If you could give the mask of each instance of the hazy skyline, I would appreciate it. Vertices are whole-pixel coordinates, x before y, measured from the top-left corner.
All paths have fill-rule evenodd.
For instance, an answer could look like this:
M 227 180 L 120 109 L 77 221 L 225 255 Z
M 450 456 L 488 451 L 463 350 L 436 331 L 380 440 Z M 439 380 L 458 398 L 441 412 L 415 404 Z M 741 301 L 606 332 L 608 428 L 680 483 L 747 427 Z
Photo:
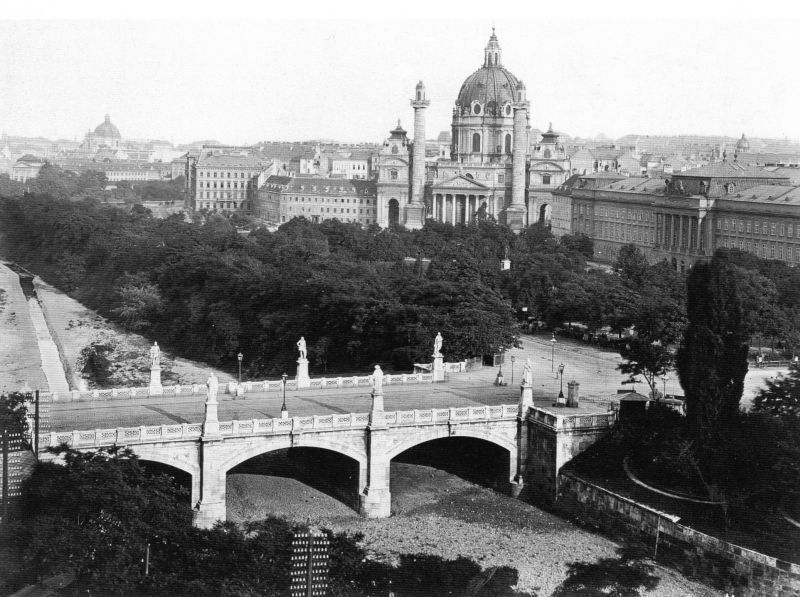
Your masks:
M 800 139 L 793 58 L 798 19 L 714 19 L 712 15 L 689 20 L 631 17 L 618 13 L 587 18 L 553 15 L 533 19 L 407 20 L 375 18 L 368 20 L 195 20 L 173 21 L 0 21 L 0 128 L 8 134 L 80 140 L 109 113 L 125 138 L 158 138 L 180 143 L 212 138 L 230 144 L 248 144 L 263 140 L 298 140 L 328 138 L 346 142 L 381 142 L 398 120 L 411 132 L 413 111 L 408 104 L 418 80 L 424 80 L 431 103 L 426 121 L 429 139 L 450 127 L 452 106 L 463 80 L 482 64 L 484 47 L 494 24 L 503 53 L 503 65 L 525 82 L 531 104 L 531 127 L 543 129 L 552 121 L 555 129 L 577 136 L 641 134 L 703 134 Z

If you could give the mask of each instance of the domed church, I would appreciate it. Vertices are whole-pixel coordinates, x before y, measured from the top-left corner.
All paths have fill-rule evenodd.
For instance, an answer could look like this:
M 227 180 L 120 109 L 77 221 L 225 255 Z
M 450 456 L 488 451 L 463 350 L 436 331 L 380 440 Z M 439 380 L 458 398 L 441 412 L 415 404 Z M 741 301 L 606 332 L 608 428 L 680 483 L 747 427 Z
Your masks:
M 88 151 L 95 151 L 101 147 L 107 147 L 111 149 L 119 149 L 122 138 L 119 129 L 111 122 L 109 114 L 105 114 L 104 122 L 97 126 L 94 131 L 90 131 L 86 134 L 83 148 Z
M 377 223 L 384 227 L 400 224 L 412 229 L 421 228 L 426 218 L 450 224 L 467 224 L 476 219 L 493 218 L 517 231 L 535 222 L 540 212 L 539 206 L 530 205 L 526 190 L 529 183 L 529 104 L 524 83 L 503 66 L 501 49 L 494 28 L 484 51 L 483 65 L 465 79 L 457 96 L 452 114 L 452 141 L 450 157 L 425 162 L 425 113 L 429 104 L 424 83 L 418 82 L 411 105 L 414 110 L 414 140 L 409 141 L 399 122 L 377 156 Z M 553 188 L 568 176 L 569 166 L 554 158 L 552 166 L 555 175 Z

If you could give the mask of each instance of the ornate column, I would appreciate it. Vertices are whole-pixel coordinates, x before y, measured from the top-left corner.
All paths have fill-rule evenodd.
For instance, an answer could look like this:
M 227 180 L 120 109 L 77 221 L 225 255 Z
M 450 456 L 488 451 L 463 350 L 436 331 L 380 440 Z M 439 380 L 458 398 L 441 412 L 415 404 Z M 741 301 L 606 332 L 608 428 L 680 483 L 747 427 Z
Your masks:
M 414 109 L 414 139 L 412 151 L 412 169 L 410 201 L 405 210 L 405 227 L 411 229 L 421 229 L 424 223 L 424 210 L 423 199 L 425 179 L 425 111 L 431 102 L 425 98 L 425 86 L 421 80 L 416 87 L 415 99 L 411 100 L 411 105 Z
M 372 405 L 369 424 L 366 430 L 367 458 L 367 466 L 360 469 L 360 476 L 367 477 L 359 479 L 359 487 L 363 487 L 359 499 L 359 508 L 362 515 L 369 518 L 382 518 L 389 517 L 391 513 L 391 497 L 389 480 L 390 476 L 390 461 L 387 455 L 389 448 L 387 434 L 387 428 L 383 414 L 383 373 L 379 365 L 376 365 L 372 378 L 373 385 L 372 398 Z
M 457 202 L 457 196 L 458 195 L 455 194 L 451 195 L 452 201 L 452 225 L 456 226 L 456 220 L 457 208 L 456 204 Z
M 521 80 L 518 87 L 518 101 L 512 105 L 514 112 L 512 170 L 512 202 L 505 212 L 505 222 L 515 233 L 519 233 L 522 229 L 526 220 L 525 191 L 525 174 L 527 151 L 527 126 L 529 104 L 525 97 L 525 86 Z

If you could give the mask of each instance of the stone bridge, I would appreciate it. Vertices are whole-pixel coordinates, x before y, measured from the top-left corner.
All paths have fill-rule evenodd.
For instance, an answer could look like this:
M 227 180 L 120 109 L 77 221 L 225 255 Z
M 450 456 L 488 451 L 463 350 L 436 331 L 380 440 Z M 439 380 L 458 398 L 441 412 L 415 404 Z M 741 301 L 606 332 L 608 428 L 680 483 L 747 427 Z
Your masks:
M 203 423 L 114 428 L 51 433 L 45 445 L 55 446 L 65 443 L 77 449 L 88 449 L 116 445 L 130 447 L 141 460 L 159 463 L 186 472 L 191 478 L 191 499 L 196 511 L 195 524 L 204 528 L 226 518 L 226 476 L 230 470 L 252 458 L 275 450 L 304 447 L 324 449 L 343 455 L 358 464 L 358 508 L 362 515 L 369 517 L 388 517 L 391 511 L 390 464 L 394 457 L 424 442 L 454 437 L 475 438 L 500 447 L 509 453 L 508 481 L 511 494 L 518 495 L 527 487 L 530 494 L 550 502 L 556 498 L 558 472 L 561 466 L 605 433 L 614 420 L 614 413 L 572 415 L 569 409 L 546 409 L 534 406 L 524 388 L 520 404 L 383 412 L 382 402 L 374 403 L 371 413 L 331 414 L 304 417 L 216 421 L 216 403 L 206 403 L 206 417 Z

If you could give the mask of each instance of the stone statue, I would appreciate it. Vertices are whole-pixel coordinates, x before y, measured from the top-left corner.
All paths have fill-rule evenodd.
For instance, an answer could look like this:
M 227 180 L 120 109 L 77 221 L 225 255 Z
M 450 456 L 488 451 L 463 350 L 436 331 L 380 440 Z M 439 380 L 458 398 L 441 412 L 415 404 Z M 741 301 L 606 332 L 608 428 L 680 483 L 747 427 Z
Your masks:
M 150 350 L 151 365 L 151 369 L 160 368 L 160 349 L 156 341 L 154 344 Z
M 212 370 L 206 382 L 207 388 L 207 399 L 212 402 L 217 400 L 216 399 L 218 391 L 218 379 Z
M 375 365 L 374 371 L 372 375 L 373 391 L 374 394 L 378 394 L 382 393 L 382 387 L 384 374 L 381 369 L 380 365 Z
M 437 333 L 434 342 L 434 356 L 439 357 L 437 356 L 442 356 L 441 351 L 443 339 L 440 333 Z
M 532 364 L 530 358 L 527 358 L 524 365 L 523 374 L 523 383 L 528 386 L 533 386 L 533 379 Z
M 297 347 L 300 355 L 300 359 L 306 359 L 307 357 L 307 351 L 306 342 L 302 336 L 301 338 L 297 343 Z

